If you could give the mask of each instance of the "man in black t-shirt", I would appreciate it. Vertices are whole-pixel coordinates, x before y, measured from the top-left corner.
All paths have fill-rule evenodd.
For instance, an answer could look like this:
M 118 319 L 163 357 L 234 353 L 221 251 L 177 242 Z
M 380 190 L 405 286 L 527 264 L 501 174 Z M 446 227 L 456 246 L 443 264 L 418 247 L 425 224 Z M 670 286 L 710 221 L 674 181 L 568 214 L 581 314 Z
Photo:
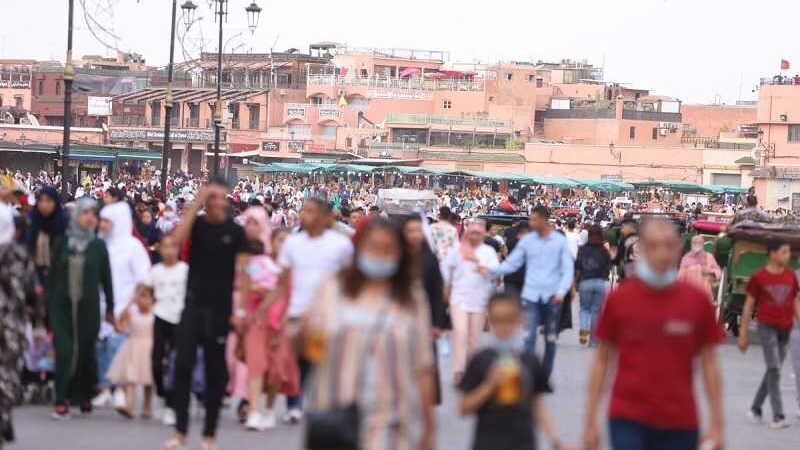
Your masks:
M 535 427 L 541 427 L 552 443 L 553 448 L 558 449 L 562 447 L 549 414 L 544 406 L 541 394 L 551 392 L 546 373 L 535 355 L 523 352 L 522 318 L 523 314 L 519 299 L 515 295 L 496 294 L 490 299 L 487 307 L 489 320 L 493 333 L 478 352 L 471 359 L 457 389 L 462 391 L 461 411 L 464 415 L 476 413 L 477 419 L 472 450 L 532 450 L 536 449 Z
M 227 379 L 225 351 L 231 313 L 233 285 L 237 260 L 246 247 L 244 230 L 230 218 L 226 196 L 227 190 L 224 180 L 213 179 L 209 185 L 200 189 L 195 200 L 174 233 L 177 242 L 189 241 L 190 251 L 188 260 L 189 268 L 185 306 L 176 333 L 176 346 L 177 352 L 175 368 L 174 399 L 176 418 L 175 435 L 161 447 L 169 450 L 186 444 L 188 428 L 188 411 L 192 374 L 196 362 L 197 348 L 202 348 L 205 366 L 205 419 L 203 433 L 203 448 L 215 448 L 215 437 L 218 418 Z M 199 209 L 205 206 L 205 215 L 198 216 Z

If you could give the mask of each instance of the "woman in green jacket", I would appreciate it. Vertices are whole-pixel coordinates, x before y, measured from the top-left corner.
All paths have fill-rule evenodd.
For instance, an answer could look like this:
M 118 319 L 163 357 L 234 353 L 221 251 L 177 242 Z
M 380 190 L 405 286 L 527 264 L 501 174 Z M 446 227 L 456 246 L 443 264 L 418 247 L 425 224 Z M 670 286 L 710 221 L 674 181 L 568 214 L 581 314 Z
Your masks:
M 100 285 L 105 295 L 106 311 L 112 312 L 114 303 L 108 252 L 104 242 L 94 235 L 97 224 L 97 205 L 92 199 L 82 198 L 74 206 L 69 227 L 65 237 L 57 241 L 54 247 L 46 289 L 45 300 L 51 327 L 53 331 L 56 357 L 56 376 L 55 380 L 56 400 L 53 417 L 57 419 L 69 418 L 69 402 L 80 407 L 82 412 L 90 413 L 97 377 L 95 346 L 101 323 L 100 312 Z M 105 319 L 113 324 L 113 314 Z

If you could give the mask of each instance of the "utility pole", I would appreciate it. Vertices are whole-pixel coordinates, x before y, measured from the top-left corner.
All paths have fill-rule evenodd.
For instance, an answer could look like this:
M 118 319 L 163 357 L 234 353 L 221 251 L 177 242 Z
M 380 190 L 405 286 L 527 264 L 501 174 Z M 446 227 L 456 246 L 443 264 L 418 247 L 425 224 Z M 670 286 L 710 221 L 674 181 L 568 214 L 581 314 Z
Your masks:
M 63 77 L 64 85 L 63 130 L 63 139 L 61 157 L 62 166 L 61 171 L 61 192 L 62 198 L 67 198 L 69 194 L 68 189 L 69 160 L 70 146 L 70 136 L 72 116 L 72 85 L 74 77 L 74 71 L 72 59 L 73 31 L 74 0 L 68 0 L 68 22 L 67 53 Z
M 219 22 L 218 41 L 217 80 L 217 87 L 215 111 L 214 122 L 214 142 L 213 175 L 217 176 L 219 172 L 220 130 L 222 126 L 222 102 L 221 98 L 222 80 L 223 37 L 223 20 L 225 13 L 225 2 L 228 0 L 217 0 L 219 9 L 217 13 Z

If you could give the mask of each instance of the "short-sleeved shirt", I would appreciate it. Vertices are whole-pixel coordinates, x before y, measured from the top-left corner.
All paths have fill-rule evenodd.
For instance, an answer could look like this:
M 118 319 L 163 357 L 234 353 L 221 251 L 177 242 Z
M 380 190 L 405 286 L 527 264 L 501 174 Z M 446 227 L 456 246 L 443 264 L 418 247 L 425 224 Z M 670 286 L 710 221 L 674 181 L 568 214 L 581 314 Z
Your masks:
M 291 281 L 292 289 L 288 313 L 289 318 L 298 318 L 306 311 L 325 280 L 346 267 L 351 263 L 354 249 L 351 240 L 340 233 L 330 230 L 325 230 L 321 235 L 313 237 L 304 231 L 289 236 L 283 244 L 278 260 L 279 265 L 291 270 Z
M 794 271 L 786 269 L 780 274 L 771 273 L 765 267 L 752 274 L 745 291 L 757 300 L 757 317 L 760 322 L 786 332 L 792 328 L 795 304 L 798 293 L 798 282 Z
M 693 361 L 703 347 L 721 342 L 724 337 L 724 332 L 717 321 L 713 307 L 705 292 L 689 284 L 679 281 L 664 289 L 653 289 L 635 276 L 625 280 L 609 295 L 599 321 L 596 338 L 612 345 L 618 350 L 618 365 L 610 402 L 609 417 L 632 420 L 654 427 L 673 429 L 696 429 L 698 425 L 693 389 Z
M 233 285 L 237 255 L 245 251 L 246 241 L 243 228 L 230 219 L 220 224 L 210 224 L 203 215 L 196 219 L 191 231 L 186 306 L 211 307 L 223 317 L 229 317 L 231 313 Z
M 459 390 L 466 393 L 474 390 L 485 381 L 498 358 L 503 357 L 514 358 L 520 369 L 519 386 L 520 396 L 514 404 L 501 404 L 493 397 L 480 407 L 477 412 L 477 422 L 473 445 L 473 450 L 531 450 L 535 448 L 533 399 L 539 394 L 552 392 L 544 369 L 535 356 L 530 354 L 512 355 L 489 347 L 478 352 L 470 359 L 463 377 L 458 386 Z

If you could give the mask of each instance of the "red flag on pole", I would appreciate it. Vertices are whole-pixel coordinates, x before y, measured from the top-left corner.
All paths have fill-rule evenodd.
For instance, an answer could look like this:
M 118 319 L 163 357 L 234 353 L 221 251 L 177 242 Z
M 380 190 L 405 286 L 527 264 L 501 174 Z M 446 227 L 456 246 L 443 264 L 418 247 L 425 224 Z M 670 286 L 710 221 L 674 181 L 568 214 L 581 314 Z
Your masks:
M 781 65 L 781 70 L 788 70 L 790 69 L 790 65 L 789 61 L 782 59 L 781 62 L 780 67 Z

